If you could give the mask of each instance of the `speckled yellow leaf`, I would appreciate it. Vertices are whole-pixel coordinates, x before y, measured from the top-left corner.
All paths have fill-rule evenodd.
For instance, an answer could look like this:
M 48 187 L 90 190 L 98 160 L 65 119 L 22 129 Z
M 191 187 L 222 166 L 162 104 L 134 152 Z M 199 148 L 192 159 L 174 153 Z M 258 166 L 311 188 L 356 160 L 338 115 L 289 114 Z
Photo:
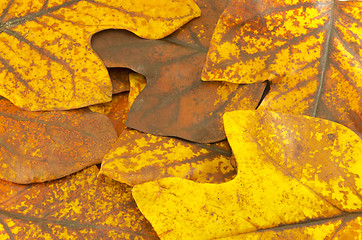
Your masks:
M 121 182 L 132 186 L 138 184 L 168 177 L 177 177 L 184 178 L 199 182 L 213 182 L 218 183 L 227 181 L 234 178 L 236 172 L 230 161 L 232 160 L 231 151 L 226 150 L 221 146 L 214 144 L 201 144 L 190 142 L 176 138 L 157 136 L 140 132 L 135 130 L 125 129 L 120 136 L 107 155 L 104 157 L 100 173 Z
M 18 185 L 0 180 L 0 239 L 30 239 L 101 239 L 158 239 L 151 226 L 139 211 L 132 197 L 130 187 L 107 178 L 97 179 L 98 168 L 93 166 L 78 173 L 59 180 L 41 184 L 26 185 Z
M 224 115 L 225 130 L 238 164 L 238 174 L 232 181 L 221 184 L 203 184 L 176 178 L 168 178 L 135 186 L 133 190 L 133 195 L 141 211 L 151 223 L 161 239 L 213 239 L 236 236 L 252 232 L 256 234 L 262 229 L 279 231 L 278 226 L 287 226 L 291 228 L 306 227 L 308 222 L 320 220 L 331 221 L 332 226 L 323 227 L 321 223 L 316 231 L 311 228 L 303 230 L 313 232 L 315 236 L 329 235 L 347 234 L 359 233 L 362 212 L 362 141 L 354 132 L 339 124 L 322 119 L 263 111 L 246 111 L 229 112 Z
M 251 83 L 271 80 L 270 91 L 261 104 L 259 110 L 270 110 L 287 113 L 301 114 L 328 119 L 343 124 L 362 136 L 362 1 L 306 0 L 275 1 L 263 0 L 232 0 L 221 17 L 212 39 L 202 78 L 211 81 L 224 81 L 236 83 Z
M 92 34 L 98 31 L 109 28 L 117 28 L 130 30 L 141 37 L 150 38 L 160 38 L 168 35 L 193 18 L 200 15 L 200 8 L 191 0 L 150 0 L 146 1 L 136 0 L 123 1 L 115 0 L 60 0 L 56 1 L 42 0 L 1 0 L 0 8 L 0 94 L 10 100 L 19 107 L 29 110 L 41 110 L 70 109 L 110 101 L 111 99 L 112 87 L 106 70 L 103 64 L 91 48 L 89 40 Z
M 113 144 L 117 140 L 117 135 L 110 121 L 107 117 L 100 114 L 89 111 L 89 109 L 78 109 L 66 111 L 32 112 L 23 110 L 15 106 L 8 100 L 1 98 L 0 101 L 0 179 L 23 184 L 53 180 L 81 170 L 91 165 L 100 163 Z

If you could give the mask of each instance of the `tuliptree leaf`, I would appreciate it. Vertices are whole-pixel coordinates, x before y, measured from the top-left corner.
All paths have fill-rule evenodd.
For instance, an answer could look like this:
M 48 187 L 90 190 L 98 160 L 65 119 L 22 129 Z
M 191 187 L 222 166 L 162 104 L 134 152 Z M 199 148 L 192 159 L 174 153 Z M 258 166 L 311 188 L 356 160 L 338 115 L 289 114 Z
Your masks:
M 169 137 L 163 137 L 139 132 L 139 131 L 126 129 L 122 133 L 107 155 L 103 159 L 100 173 L 112 178 L 120 182 L 125 183 L 131 186 L 168 177 L 177 177 L 184 178 L 199 182 L 214 182 L 216 183 L 225 182 L 234 178 L 236 172 L 230 161 L 232 160 L 231 152 L 223 149 L 215 144 L 201 144 L 189 142 L 180 139 Z
M 322 119 L 264 111 L 234 111 L 224 115 L 225 131 L 238 163 L 238 174 L 232 181 L 221 184 L 203 184 L 176 178 L 168 178 L 135 186 L 133 190 L 133 195 L 139 208 L 150 222 L 161 239 L 216 239 L 226 237 L 237 239 L 247 239 L 246 232 L 252 240 L 264 235 L 274 238 L 281 235 L 292 237 L 285 239 L 296 239 L 301 236 L 299 231 L 305 231 L 307 238 L 314 235 L 316 240 L 336 236 L 343 239 L 357 239 L 361 237 L 362 201 L 362 141 L 354 132 L 339 124 Z
M 129 78 L 129 74 L 133 72 L 129 69 L 123 68 L 109 68 L 107 69 L 112 82 L 112 93 L 115 94 L 127 91 L 129 91 L 130 87 Z
M 146 79 L 143 75 L 135 73 L 131 73 L 130 75 L 129 73 L 130 92 L 129 93 L 129 106 L 130 108 L 133 104 L 135 100 L 143 89 L 145 88 L 146 84 Z
M 201 17 L 192 21 L 173 34 L 161 40 L 148 40 L 142 39 L 127 31 L 104 31 L 92 36 L 92 46 L 102 59 L 107 67 L 124 67 L 129 68 L 145 76 L 147 80 L 147 85 L 137 98 L 131 108 L 128 117 L 127 126 L 151 134 L 167 136 L 174 136 L 193 141 L 205 143 L 216 142 L 225 139 L 225 135 L 222 122 L 222 116 L 224 112 L 239 109 L 255 109 L 265 88 L 265 84 L 260 83 L 248 86 L 229 83 L 207 83 L 201 81 L 201 74 L 213 29 L 227 1 L 207 0 L 197 0 L 203 12 Z
M 191 0 L 151 0 L 147 1 L 131 0 L 127 1 L 111 0 L 60 0 L 56 1 L 42 0 L 1 0 L 0 8 L 0 94 L 10 100 L 17 106 L 27 110 L 54 110 L 71 109 L 111 101 L 112 87 L 107 72 L 103 64 L 91 49 L 89 42 L 91 35 L 101 30 L 109 28 L 117 28 L 130 30 L 141 37 L 150 38 L 160 38 L 168 35 L 193 18 L 200 16 L 200 8 Z
M 117 136 L 113 126 L 107 117 L 97 113 L 93 113 L 87 109 L 82 109 L 66 111 L 48 112 L 30 112 L 20 109 L 7 100 L 3 98 L 0 101 L 0 179 L 20 183 L 42 182 L 62 177 L 78 171 L 84 168 L 94 164 L 100 163 L 104 156 L 116 140 Z
M 7 239 L 150 239 L 158 239 L 151 226 L 139 211 L 131 195 L 131 188 L 108 178 L 102 179 L 97 179 L 98 168 L 94 166 L 62 179 L 46 183 L 27 185 L 18 185 L 0 180 L 0 239 Z
M 202 77 L 209 81 L 224 81 L 236 83 L 248 83 L 261 82 L 267 80 L 271 80 L 270 91 L 263 101 L 260 106 L 260 110 L 271 110 L 288 113 L 301 114 L 328 119 L 343 124 L 362 136 L 362 80 L 362 1 L 313 0 L 277 1 L 255 1 L 233 0 L 223 13 L 215 30 Z
M 122 133 L 126 126 L 125 126 L 129 109 L 129 103 L 128 96 L 129 92 L 123 92 L 112 96 L 112 101 L 108 103 L 99 104 L 91 106 L 89 106 L 89 109 L 93 112 L 95 112 L 106 115 L 111 121 L 116 131 L 118 136 Z

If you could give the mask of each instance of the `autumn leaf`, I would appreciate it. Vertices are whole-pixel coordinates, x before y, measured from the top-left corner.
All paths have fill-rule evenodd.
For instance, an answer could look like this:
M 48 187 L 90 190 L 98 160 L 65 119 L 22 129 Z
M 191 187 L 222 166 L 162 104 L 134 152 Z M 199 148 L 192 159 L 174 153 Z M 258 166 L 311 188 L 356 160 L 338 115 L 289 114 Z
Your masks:
M 112 101 L 108 103 L 99 104 L 91 106 L 89 106 L 89 109 L 93 112 L 95 112 L 106 115 L 111 121 L 116 131 L 118 136 L 120 135 L 125 128 L 126 127 L 126 123 L 127 117 L 129 110 L 129 103 L 128 96 L 129 92 L 123 92 L 112 96 Z
M 101 170 L 99 174 L 103 174 L 120 182 L 125 183 L 131 186 L 168 177 L 178 177 L 188 179 L 199 182 L 214 182 L 216 183 L 225 182 L 234 178 L 236 172 L 230 161 L 232 160 L 231 151 L 226 150 L 222 145 L 221 147 L 216 144 L 201 144 L 189 142 L 180 139 L 169 137 L 164 137 L 138 132 L 140 131 L 126 129 L 122 133 L 107 155 L 103 158 Z
M 107 68 L 109 75 L 111 79 L 112 85 L 112 93 L 115 94 L 127 91 L 131 90 L 130 89 L 129 74 L 133 72 L 129 69 L 125 68 Z
M 57 110 L 77 108 L 94 104 L 111 101 L 112 86 L 103 64 L 92 50 L 89 41 L 92 34 L 101 30 L 109 28 L 117 28 L 130 30 L 139 36 L 147 38 L 160 38 L 168 35 L 193 18 L 200 15 L 200 10 L 196 4 L 190 0 L 169 0 L 145 1 L 133 0 L 129 1 L 105 0 L 92 1 L 88 0 L 60 0 L 52 3 L 47 0 L 26 0 L 21 1 L 7 0 L 0 2 L 0 76 L 2 80 L 0 86 L 0 94 L 10 100 L 17 106 L 27 110 Z
M 129 112 L 130 107 L 132 106 L 133 102 L 146 85 L 146 79 L 141 74 L 134 73 L 130 70 L 118 68 L 114 68 L 110 73 L 114 74 L 115 80 L 120 84 L 118 89 L 123 89 L 122 93 L 113 95 L 111 102 L 89 106 L 89 109 L 94 112 L 100 113 L 106 115 L 111 121 L 116 131 L 118 136 L 125 130 L 126 126 L 127 117 Z M 129 91 L 123 91 L 127 89 Z
M 256 109 L 266 85 L 261 83 L 248 86 L 229 83 L 207 83 L 201 81 L 201 74 L 213 29 L 227 1 L 205 0 L 196 1 L 203 13 L 201 17 L 192 21 L 173 34 L 161 40 L 148 40 L 142 39 L 127 31 L 115 30 L 104 31 L 92 36 L 92 46 L 102 59 L 107 67 L 124 67 L 129 68 L 145 76 L 147 80 L 147 85 L 137 98 L 131 108 L 128 117 L 127 126 L 134 129 L 156 135 L 174 136 L 193 141 L 205 143 L 216 142 L 225 139 L 222 121 L 222 113 L 238 109 Z
M 91 165 L 100 163 L 105 155 L 116 140 L 117 135 L 111 123 L 107 117 L 97 113 L 93 113 L 86 109 L 82 109 L 66 111 L 48 112 L 30 112 L 22 110 L 15 106 L 3 97 L 0 101 L 0 130 L 1 134 L 0 139 L 0 179 L 20 183 L 42 182 L 59 178 L 71 174 Z
M 303 224 L 299 224 L 295 226 L 284 226 L 282 227 L 264 230 L 261 230 L 254 232 L 242 234 L 235 236 L 223 238 L 218 238 L 221 240 L 246 239 L 244 240 L 261 239 L 274 239 L 287 240 L 291 239 L 316 240 L 332 239 L 336 240 L 353 239 L 357 239 L 361 238 L 361 214 L 350 214 L 346 218 L 345 216 L 333 218 L 330 220 L 322 220 Z
M 136 73 L 130 73 L 129 76 L 130 91 L 129 94 L 129 107 L 130 109 L 135 100 L 143 89 L 145 88 L 146 84 L 146 79 L 143 75 Z
M 301 114 L 328 119 L 342 124 L 350 128 L 362 136 L 362 80 L 362 41 L 362 1 L 321 1 L 317 0 L 301 1 L 255 1 L 233 0 L 231 4 L 225 9 L 215 30 L 202 77 L 209 81 L 226 81 L 236 83 L 253 83 L 267 80 L 271 81 L 270 91 L 260 106 L 260 110 L 271 110 L 288 113 Z
M 98 168 L 93 166 L 78 173 L 59 180 L 41 184 L 19 185 L 0 180 L 0 239 L 7 239 L 159 239 L 153 229 L 137 208 L 131 194 L 131 188 L 108 178 L 97 179 Z
M 270 236 L 284 230 L 282 235 L 299 236 L 306 233 L 306 239 L 319 235 L 318 239 L 324 239 L 323 234 L 329 239 L 338 236 L 345 240 L 350 232 L 361 236 L 362 203 L 361 199 L 362 187 L 362 141 L 357 135 L 347 128 L 339 124 L 322 119 L 264 111 L 249 111 L 228 112 L 224 116 L 226 134 L 238 164 L 238 174 L 232 181 L 221 184 L 203 184 L 176 178 L 168 178 L 135 186 L 133 190 L 133 195 L 139 208 L 150 222 L 161 239 L 216 239 L 225 237 L 244 238 L 247 232 L 252 240 L 263 234 Z

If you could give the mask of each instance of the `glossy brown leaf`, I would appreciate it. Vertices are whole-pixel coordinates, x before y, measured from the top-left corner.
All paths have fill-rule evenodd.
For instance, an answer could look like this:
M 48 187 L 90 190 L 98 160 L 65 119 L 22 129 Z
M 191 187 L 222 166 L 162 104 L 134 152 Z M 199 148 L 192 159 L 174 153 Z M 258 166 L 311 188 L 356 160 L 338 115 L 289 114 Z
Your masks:
M 100 162 L 111 146 L 116 140 L 117 135 L 110 121 L 107 117 L 97 113 L 93 113 L 87 109 L 83 109 L 67 111 L 47 112 L 30 112 L 22 110 L 15 106 L 3 97 L 0 101 L 0 167 L 0 178 L 17 183 L 24 183 L 41 182 L 62 177 L 80 170 L 86 167 Z
M 271 81 L 270 91 L 260 106 L 260 110 L 271 110 L 288 113 L 301 114 L 328 119 L 343 124 L 362 136 L 362 1 L 309 0 L 279 1 L 264 0 L 260 1 L 233 0 L 223 13 L 215 30 L 202 77 L 206 80 L 213 81 L 226 81 L 236 83 L 253 83 L 267 80 Z
M 98 169 L 94 166 L 62 179 L 46 183 L 27 185 L 18 185 L 0 180 L 0 239 L 114 239 L 158 239 L 151 226 L 139 211 L 132 197 L 130 187 L 107 178 L 97 179 Z
M 161 179 L 167 177 L 178 177 L 188 179 L 199 182 L 206 182 L 219 183 L 231 180 L 235 176 L 236 172 L 230 162 L 232 158 L 231 151 L 227 151 L 215 144 L 202 144 L 194 143 L 179 139 L 170 137 L 164 137 L 138 132 L 140 131 L 125 129 L 110 151 L 103 160 L 100 173 L 112 178 L 118 181 L 132 186 L 146 182 Z
M 129 92 L 123 92 L 112 96 L 112 101 L 108 103 L 101 104 L 90 106 L 89 109 L 93 112 L 95 112 L 106 115 L 111 121 L 116 131 L 118 136 L 122 133 L 126 126 L 125 126 L 129 109 L 129 102 L 128 98 Z
M 145 76 L 148 84 L 135 101 L 128 116 L 127 126 L 145 132 L 158 135 L 174 136 L 193 141 L 207 143 L 219 141 L 225 139 L 222 121 L 222 114 L 226 111 L 241 109 L 255 109 L 264 90 L 265 85 L 261 83 L 247 86 L 219 82 L 209 83 L 201 81 L 201 74 L 213 29 L 227 1 L 205 0 L 200 0 L 196 2 L 202 10 L 202 16 L 192 21 L 173 34 L 161 40 L 148 40 L 142 39 L 127 31 L 104 31 L 93 36 L 92 46 L 102 59 L 107 67 L 127 67 Z
M 125 68 L 109 68 L 107 69 L 111 79 L 112 83 L 112 94 L 115 94 L 127 91 L 129 91 L 130 87 L 129 78 L 129 74 L 133 72 L 132 70 Z

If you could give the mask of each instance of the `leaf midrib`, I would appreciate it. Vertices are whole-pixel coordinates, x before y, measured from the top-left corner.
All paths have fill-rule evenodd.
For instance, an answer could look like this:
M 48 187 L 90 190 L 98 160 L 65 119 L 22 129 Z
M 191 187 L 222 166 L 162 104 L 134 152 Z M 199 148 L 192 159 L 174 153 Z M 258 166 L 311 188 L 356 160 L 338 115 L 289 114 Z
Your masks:
M 29 216 L 18 213 L 11 212 L 1 209 L 0 210 L 0 216 L 4 216 L 12 219 L 16 219 L 28 222 L 38 223 L 42 223 L 55 224 L 71 228 L 83 229 L 87 229 L 92 228 L 90 229 L 107 230 L 113 230 L 125 232 L 129 234 L 142 236 L 144 237 L 148 237 L 148 235 L 144 234 L 141 232 L 136 232 L 130 229 L 113 227 L 114 226 L 106 226 L 98 224 L 92 224 L 82 223 L 70 220 L 58 220 L 46 219 L 38 217 L 33 216 Z
M 333 33 L 333 23 L 334 23 L 336 3 L 333 3 L 331 9 L 331 13 L 329 21 L 327 25 L 326 24 L 327 32 L 327 38 L 324 44 L 324 51 L 323 55 L 320 60 L 321 64 L 321 71 L 319 80 L 319 84 L 317 90 L 315 98 L 315 103 L 312 115 L 312 117 L 316 117 L 318 108 L 319 105 L 322 92 L 324 83 L 326 76 L 326 70 L 330 61 L 329 62 L 329 57 L 331 50 L 332 41 L 331 41 Z

